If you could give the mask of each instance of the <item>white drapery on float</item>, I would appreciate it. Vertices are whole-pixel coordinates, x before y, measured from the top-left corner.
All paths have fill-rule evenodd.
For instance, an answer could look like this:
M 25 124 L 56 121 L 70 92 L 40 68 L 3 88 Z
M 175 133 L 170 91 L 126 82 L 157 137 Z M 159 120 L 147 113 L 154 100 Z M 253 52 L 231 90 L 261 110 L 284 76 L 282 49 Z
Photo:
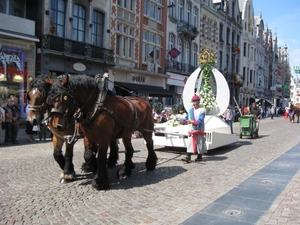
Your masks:
M 212 68 L 212 72 L 216 82 L 216 103 L 215 107 L 208 112 L 205 117 L 205 124 L 206 142 L 207 150 L 213 149 L 233 143 L 237 142 L 239 139 L 239 137 L 231 134 L 230 126 L 223 120 L 217 115 L 219 115 L 224 113 L 229 103 L 230 94 L 228 85 L 226 80 L 224 77 L 216 68 Z M 181 147 L 186 148 L 188 145 L 188 138 L 189 126 L 185 125 L 179 125 L 174 127 L 165 123 L 161 124 L 156 124 L 154 129 L 155 129 L 153 136 L 154 144 L 159 145 L 171 147 Z M 198 88 L 197 92 L 200 92 L 199 88 L 201 87 L 202 77 L 202 72 L 199 77 L 199 73 L 201 72 L 201 67 L 199 67 L 191 74 L 186 83 L 182 95 L 184 107 L 187 112 L 191 107 L 190 100 L 195 93 L 194 92 L 196 84 L 198 83 Z

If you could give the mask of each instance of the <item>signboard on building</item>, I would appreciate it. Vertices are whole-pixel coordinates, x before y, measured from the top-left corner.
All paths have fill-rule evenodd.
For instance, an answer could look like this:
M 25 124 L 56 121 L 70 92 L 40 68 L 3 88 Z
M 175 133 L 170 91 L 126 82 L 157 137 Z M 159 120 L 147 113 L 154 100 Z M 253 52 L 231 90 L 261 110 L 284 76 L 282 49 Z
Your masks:
M 85 71 L 86 70 L 86 66 L 82 63 L 78 62 L 76 63 L 74 63 L 73 66 L 74 70 L 81 72 Z

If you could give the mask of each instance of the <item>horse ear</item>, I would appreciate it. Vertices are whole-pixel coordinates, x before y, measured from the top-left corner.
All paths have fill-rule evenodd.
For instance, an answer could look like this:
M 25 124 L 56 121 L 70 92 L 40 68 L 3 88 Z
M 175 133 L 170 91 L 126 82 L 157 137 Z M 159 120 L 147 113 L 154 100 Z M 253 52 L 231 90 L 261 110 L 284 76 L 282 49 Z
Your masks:
M 66 74 L 68 75 L 65 75 L 61 82 L 62 85 L 65 86 L 68 84 L 69 80 L 69 78 L 70 74 Z
M 53 81 L 52 79 L 48 77 L 45 79 L 45 83 L 47 83 L 51 85 L 54 83 L 54 79 Z

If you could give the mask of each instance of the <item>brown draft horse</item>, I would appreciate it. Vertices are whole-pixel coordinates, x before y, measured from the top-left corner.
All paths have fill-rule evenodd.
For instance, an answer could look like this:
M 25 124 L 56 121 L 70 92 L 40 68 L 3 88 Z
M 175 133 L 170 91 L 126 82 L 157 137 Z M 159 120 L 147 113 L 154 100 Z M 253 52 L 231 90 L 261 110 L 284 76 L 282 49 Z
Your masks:
M 289 110 L 288 114 L 289 116 L 290 122 L 294 123 L 295 119 L 294 121 L 295 117 L 297 117 L 297 123 L 299 123 L 300 111 L 300 106 L 299 104 L 295 104 L 295 105 L 291 102 L 289 102 Z
M 49 94 L 48 102 L 53 104 L 52 115 L 52 126 L 56 129 L 62 131 L 69 128 L 67 121 L 73 117 L 82 125 L 85 134 L 91 143 L 98 145 L 98 152 L 97 156 L 98 168 L 97 172 L 92 181 L 92 186 L 99 190 L 108 189 L 109 185 L 108 174 L 105 161 L 109 143 L 117 138 L 121 138 L 125 147 L 125 162 L 118 170 L 117 174 L 119 178 L 125 178 L 131 175 L 134 166 L 132 159 L 134 150 L 131 141 L 132 133 L 137 130 L 142 133 L 145 140 L 148 151 L 148 156 L 146 162 L 146 166 L 147 170 L 155 170 L 157 159 L 153 144 L 152 134 L 154 127 L 151 105 L 145 100 L 140 98 L 131 96 L 125 97 L 118 96 L 106 89 L 108 88 L 102 83 L 108 82 L 104 76 L 97 75 L 95 79 L 87 75 L 60 75 L 53 85 Z M 97 82 L 97 76 L 100 76 L 101 82 Z
M 54 149 L 53 154 L 54 158 L 59 165 L 63 172 L 60 176 L 61 182 L 67 182 L 73 180 L 75 177 L 75 173 L 74 166 L 72 161 L 73 157 L 73 151 L 74 145 L 78 137 L 74 138 L 71 142 L 66 139 L 67 134 L 69 136 L 76 135 L 74 131 L 77 129 L 77 134 L 82 134 L 82 129 L 78 123 L 75 129 L 75 121 L 74 119 L 69 122 L 70 126 L 66 130 L 62 131 L 54 130 L 51 124 L 51 114 L 50 117 L 44 119 L 47 119 L 47 124 L 53 134 L 52 140 Z M 50 114 L 51 107 L 46 104 L 46 100 L 51 87 L 54 81 L 45 75 L 40 75 L 35 78 L 30 84 L 29 90 L 27 93 L 27 99 L 29 104 L 30 104 L 28 117 L 30 122 L 34 125 L 38 125 L 42 120 L 45 113 Z M 87 138 L 84 138 L 84 146 L 85 150 L 84 154 L 85 164 L 82 165 L 82 170 L 86 172 L 92 172 L 95 174 L 97 170 L 97 164 L 95 154 L 97 150 L 97 146 L 93 145 L 89 142 Z M 107 162 L 109 167 L 113 167 L 117 164 L 118 156 L 118 145 L 116 141 L 115 141 L 110 144 L 110 155 Z M 65 142 L 65 156 L 62 152 L 62 147 Z

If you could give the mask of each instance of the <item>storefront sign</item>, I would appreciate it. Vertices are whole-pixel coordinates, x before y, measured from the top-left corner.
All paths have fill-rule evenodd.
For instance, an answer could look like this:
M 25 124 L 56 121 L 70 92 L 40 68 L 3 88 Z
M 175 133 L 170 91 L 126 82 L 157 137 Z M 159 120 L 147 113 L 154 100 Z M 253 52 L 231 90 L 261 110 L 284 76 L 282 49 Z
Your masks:
M 149 78 L 148 76 L 144 76 L 139 74 L 131 74 L 130 79 L 131 79 L 130 82 L 133 83 L 148 84 L 149 82 Z
M 168 78 L 167 79 L 167 84 L 170 85 L 182 87 L 184 86 L 186 82 L 188 77 L 186 76 L 185 76 L 171 73 L 167 74 L 171 76 Z
M 86 70 L 86 66 L 82 63 L 78 62 L 74 64 L 73 65 L 74 70 L 79 71 L 81 72 Z

